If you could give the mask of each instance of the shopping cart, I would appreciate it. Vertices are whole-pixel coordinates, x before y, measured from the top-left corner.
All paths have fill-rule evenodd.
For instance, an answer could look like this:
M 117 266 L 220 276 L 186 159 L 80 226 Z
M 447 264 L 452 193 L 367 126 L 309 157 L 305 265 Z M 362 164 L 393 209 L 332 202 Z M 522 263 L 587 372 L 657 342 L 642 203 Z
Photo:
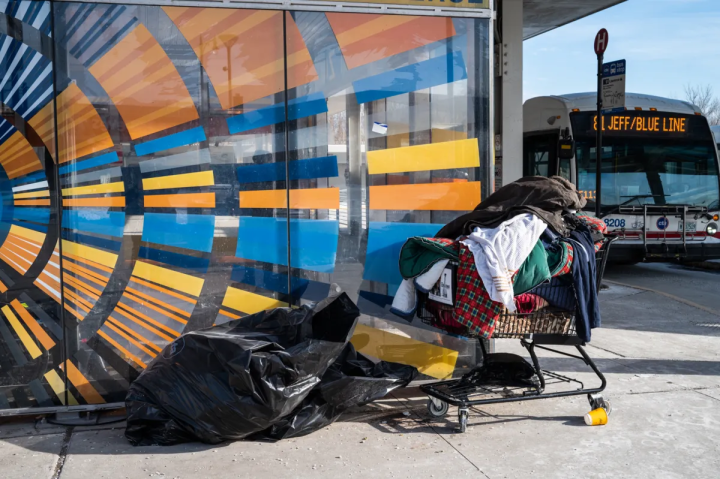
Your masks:
M 497 320 L 493 338 L 517 338 L 529 353 L 532 363 L 532 372 L 524 377 L 503 378 L 489 377 L 482 365 L 489 356 L 483 338 L 477 338 L 483 354 L 483 362 L 461 378 L 432 383 L 420 386 L 421 390 L 429 396 L 428 409 L 431 416 L 442 417 L 446 415 L 450 405 L 458 407 L 459 428 L 462 433 L 466 431 L 470 407 L 488 404 L 582 395 L 586 394 L 592 410 L 602 407 L 609 411 L 611 406 L 601 393 L 606 388 L 606 379 L 584 349 L 585 343 L 577 336 L 574 312 L 550 307 L 528 314 L 503 312 Z M 583 361 L 599 377 L 600 385 L 594 388 L 587 388 L 577 379 L 542 369 L 535 349 L 541 349 Z M 550 304 L 561 304 L 569 293 L 575 300 L 574 287 L 559 281 L 555 281 L 545 287 L 543 295 Z M 597 273 L 597 287 L 599 291 L 610 248 L 615 238 L 606 237 L 596 255 Z M 440 311 L 436 306 L 431 308 L 424 299 L 418 309 L 418 317 L 427 324 L 438 326 Z M 547 346 L 574 346 L 580 356 L 555 349 Z M 552 385 L 555 390 L 547 393 L 546 388 Z

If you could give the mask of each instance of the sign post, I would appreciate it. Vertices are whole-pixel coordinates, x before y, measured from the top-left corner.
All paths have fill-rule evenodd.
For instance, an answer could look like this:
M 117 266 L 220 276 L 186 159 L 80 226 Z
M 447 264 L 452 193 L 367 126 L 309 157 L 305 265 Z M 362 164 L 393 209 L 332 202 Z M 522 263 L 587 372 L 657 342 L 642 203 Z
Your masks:
M 597 72 L 597 111 L 596 156 L 596 181 L 595 204 L 595 211 L 597 219 L 601 217 L 601 172 L 602 150 L 602 133 L 603 129 L 602 106 L 602 91 L 603 63 L 604 53 L 607 48 L 609 37 L 607 30 L 603 28 L 597 34 L 595 38 L 594 49 L 597 56 L 598 63 Z

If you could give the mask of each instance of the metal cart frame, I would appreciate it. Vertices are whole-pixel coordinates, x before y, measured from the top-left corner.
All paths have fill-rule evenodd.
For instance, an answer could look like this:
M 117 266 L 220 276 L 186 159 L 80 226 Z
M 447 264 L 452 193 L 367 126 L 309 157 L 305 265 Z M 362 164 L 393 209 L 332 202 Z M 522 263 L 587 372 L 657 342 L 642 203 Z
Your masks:
M 576 334 L 573 317 L 572 326 L 562 333 L 536 334 L 512 334 L 503 333 L 495 337 L 520 339 L 522 345 L 529 353 L 535 375 L 531 380 L 517 380 L 509 382 L 488 382 L 477 375 L 480 365 L 459 379 L 454 379 L 422 385 L 420 389 L 429 396 L 428 409 L 432 417 L 441 417 L 447 414 L 450 405 L 458 407 L 458 417 L 460 433 L 466 431 L 470 407 L 481 405 L 582 395 L 586 395 L 592 409 L 603 407 L 610 410 L 609 402 L 601 394 L 607 386 L 607 380 L 584 349 L 585 343 Z M 583 361 L 595 374 L 600 381 L 600 386 L 588 388 L 579 380 L 542 369 L 535 349 L 541 349 Z M 616 238 L 607 237 L 596 254 L 597 274 L 597 289 L 599 293 L 610 247 Z M 579 388 L 553 392 L 544 392 L 548 384 L 575 383 Z M 573 346 L 580 355 L 557 350 L 547 346 Z M 483 357 L 487 357 L 487 351 L 483 340 L 479 339 Z M 518 316 L 514 314 L 503 313 L 498 321 Z M 531 313 L 525 317 L 540 317 L 551 313 Z

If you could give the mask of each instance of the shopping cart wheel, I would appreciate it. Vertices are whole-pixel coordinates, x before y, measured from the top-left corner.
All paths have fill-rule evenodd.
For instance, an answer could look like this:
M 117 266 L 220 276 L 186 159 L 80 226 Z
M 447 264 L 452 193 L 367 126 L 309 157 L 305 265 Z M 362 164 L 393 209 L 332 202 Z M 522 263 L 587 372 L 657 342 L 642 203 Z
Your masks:
M 445 402 L 438 399 L 433 398 L 429 398 L 427 405 L 428 410 L 429 414 L 433 417 L 438 418 L 444 417 L 447 413 L 449 409 L 449 404 Z
M 599 408 L 603 408 L 607 410 L 606 411 L 610 412 L 610 402 L 604 398 L 602 394 L 598 393 L 593 394 L 588 394 L 588 400 L 592 411 Z
M 459 409 L 458 415 L 459 421 L 459 429 L 461 433 L 465 433 L 466 432 L 469 413 L 467 409 Z

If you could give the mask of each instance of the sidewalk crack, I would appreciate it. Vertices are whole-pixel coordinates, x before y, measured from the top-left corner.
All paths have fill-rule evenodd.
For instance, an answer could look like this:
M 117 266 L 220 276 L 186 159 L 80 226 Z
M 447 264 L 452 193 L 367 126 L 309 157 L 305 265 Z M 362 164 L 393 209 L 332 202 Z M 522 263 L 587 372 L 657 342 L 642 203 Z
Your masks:
M 55 465 L 51 479 L 60 479 L 66 459 L 74 427 L 68 427 L 64 435 L 61 448 L 58 457 L 57 461 Z

